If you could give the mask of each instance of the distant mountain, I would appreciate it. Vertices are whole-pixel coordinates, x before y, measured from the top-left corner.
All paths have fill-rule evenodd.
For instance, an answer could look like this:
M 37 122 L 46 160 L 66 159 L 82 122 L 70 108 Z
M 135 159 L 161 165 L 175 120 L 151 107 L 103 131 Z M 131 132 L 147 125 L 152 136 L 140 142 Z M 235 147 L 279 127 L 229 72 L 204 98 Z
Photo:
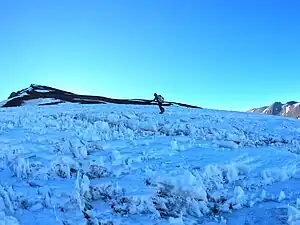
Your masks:
M 152 105 L 157 104 L 151 100 L 137 99 L 117 99 L 99 96 L 81 95 L 69 92 L 46 86 L 33 84 L 27 88 L 16 92 L 12 92 L 6 101 L 0 103 L 0 107 L 16 107 L 24 105 L 37 105 L 41 106 L 48 105 L 55 105 L 63 103 L 68 103 L 91 104 L 104 104 L 111 103 L 120 104 L 143 105 Z M 192 108 L 201 108 L 201 107 L 189 105 L 188 104 L 173 102 L 165 102 L 163 106 L 168 106 L 175 105 Z
M 250 112 L 264 114 L 274 115 L 291 117 L 300 118 L 300 103 L 295 101 L 291 101 L 284 104 L 280 102 L 275 102 L 271 105 L 258 108 L 254 108 L 247 111 Z

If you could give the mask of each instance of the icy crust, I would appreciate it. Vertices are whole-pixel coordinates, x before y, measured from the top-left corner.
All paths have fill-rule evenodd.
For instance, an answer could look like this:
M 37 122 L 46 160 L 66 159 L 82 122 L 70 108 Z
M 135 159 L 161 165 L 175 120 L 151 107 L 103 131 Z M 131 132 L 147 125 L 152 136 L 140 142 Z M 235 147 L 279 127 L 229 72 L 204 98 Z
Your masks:
M 159 135 L 168 136 L 188 136 L 194 138 L 205 140 L 213 140 L 215 144 L 221 147 L 227 147 L 232 148 L 249 146 L 254 147 L 289 144 L 298 146 L 300 138 L 299 122 L 292 119 L 260 116 L 241 113 L 226 112 L 210 110 L 188 109 L 183 109 L 179 107 L 171 107 L 167 110 L 170 112 L 162 117 L 157 117 L 157 111 L 155 107 L 127 106 L 112 105 L 100 106 L 93 105 L 89 107 L 84 105 L 78 106 L 70 104 L 64 104 L 60 106 L 40 108 L 1 109 L 2 117 L 1 129 L 12 128 L 15 126 L 31 127 L 33 123 L 36 129 L 45 129 L 50 126 L 61 131 L 70 130 L 73 132 L 73 128 L 80 130 L 85 139 L 92 138 L 95 134 L 99 140 L 111 140 L 118 139 L 122 137 L 128 139 L 143 136 L 155 136 Z M 144 113 L 142 109 L 146 109 Z
M 300 133 L 299 120 L 239 113 L 170 107 L 165 115 L 158 115 L 156 107 L 124 106 L 107 105 L 103 106 L 88 106 L 64 104 L 59 106 L 48 106 L 41 108 L 28 107 L 0 110 L 0 224 L 120 224 L 243 224 L 250 221 L 263 224 L 259 213 L 262 208 L 271 213 L 278 207 L 285 208 L 280 212 L 282 224 L 299 224 L 299 206 L 300 186 L 297 181 L 299 177 L 299 158 L 298 154 Z M 240 211 L 248 216 L 241 216 Z

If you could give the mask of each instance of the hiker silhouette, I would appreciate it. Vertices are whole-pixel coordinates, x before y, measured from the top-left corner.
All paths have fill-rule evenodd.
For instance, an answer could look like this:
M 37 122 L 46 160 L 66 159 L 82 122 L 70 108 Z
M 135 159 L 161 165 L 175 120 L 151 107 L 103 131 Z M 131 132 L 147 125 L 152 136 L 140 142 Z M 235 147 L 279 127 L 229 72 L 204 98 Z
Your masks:
M 164 113 L 165 109 L 163 107 L 164 98 L 160 95 L 159 95 L 156 93 L 154 93 L 154 101 L 156 101 L 157 102 L 160 109 L 160 114 Z

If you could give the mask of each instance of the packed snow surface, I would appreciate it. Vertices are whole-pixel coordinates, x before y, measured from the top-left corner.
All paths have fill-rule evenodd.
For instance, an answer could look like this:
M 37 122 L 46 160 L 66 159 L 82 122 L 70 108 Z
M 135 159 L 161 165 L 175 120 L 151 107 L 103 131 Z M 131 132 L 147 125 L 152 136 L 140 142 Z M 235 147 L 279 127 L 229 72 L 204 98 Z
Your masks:
M 60 100 L 59 100 L 51 98 L 47 98 L 43 99 L 34 99 L 28 100 L 23 104 L 21 105 L 26 106 L 36 106 L 45 104 L 54 103 L 59 103 L 62 101 Z
M 177 107 L 167 107 L 165 115 L 158 114 L 158 108 L 154 106 L 92 105 L 63 104 L 55 106 L 6 108 L 0 110 L 0 224 L 21 225 L 55 225 L 91 224 L 112 225 L 163 225 L 174 224 L 178 225 L 215 224 L 241 225 L 268 224 L 300 224 L 300 182 L 299 177 L 300 129 L 300 121 L 295 119 L 247 113 L 241 113 Z

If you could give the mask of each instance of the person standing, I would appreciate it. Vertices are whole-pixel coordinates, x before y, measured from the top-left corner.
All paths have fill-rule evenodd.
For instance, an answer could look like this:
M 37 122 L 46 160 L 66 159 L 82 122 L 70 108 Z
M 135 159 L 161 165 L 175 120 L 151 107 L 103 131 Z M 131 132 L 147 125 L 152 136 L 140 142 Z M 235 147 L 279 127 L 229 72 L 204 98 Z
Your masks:
M 157 102 L 160 109 L 160 114 L 164 113 L 165 109 L 163 107 L 164 98 L 160 95 L 159 95 L 156 93 L 154 93 L 154 101 L 156 101 Z

